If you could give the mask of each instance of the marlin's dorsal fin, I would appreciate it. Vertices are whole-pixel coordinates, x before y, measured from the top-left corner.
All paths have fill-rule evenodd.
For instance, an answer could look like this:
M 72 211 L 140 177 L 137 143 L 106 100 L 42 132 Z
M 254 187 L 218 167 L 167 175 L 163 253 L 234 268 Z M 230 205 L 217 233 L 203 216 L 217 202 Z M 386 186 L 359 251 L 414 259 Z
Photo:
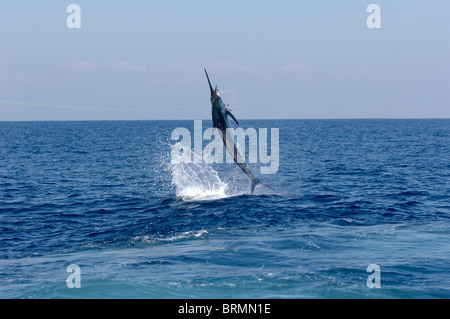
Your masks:
M 231 117 L 238 126 L 240 126 L 237 120 L 233 114 L 231 112 L 229 108 L 226 108 L 226 114 Z

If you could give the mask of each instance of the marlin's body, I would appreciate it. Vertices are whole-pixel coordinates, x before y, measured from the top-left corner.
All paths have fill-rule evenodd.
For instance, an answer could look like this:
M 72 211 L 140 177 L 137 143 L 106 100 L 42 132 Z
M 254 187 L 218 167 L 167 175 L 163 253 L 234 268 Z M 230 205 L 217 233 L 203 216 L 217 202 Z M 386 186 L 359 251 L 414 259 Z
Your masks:
M 210 88 L 211 94 L 212 117 L 213 123 L 213 128 L 218 129 L 224 143 L 228 151 L 233 157 L 235 162 L 241 169 L 251 180 L 251 193 L 253 194 L 255 186 L 260 182 L 251 172 L 248 166 L 245 162 L 238 150 L 234 142 L 234 137 L 227 133 L 227 128 L 231 127 L 228 120 L 228 116 L 232 118 L 236 123 L 239 126 L 238 122 L 230 110 L 223 102 L 219 94 L 219 92 L 216 85 L 215 90 L 213 89 L 209 79 L 209 77 L 205 69 L 206 74 Z

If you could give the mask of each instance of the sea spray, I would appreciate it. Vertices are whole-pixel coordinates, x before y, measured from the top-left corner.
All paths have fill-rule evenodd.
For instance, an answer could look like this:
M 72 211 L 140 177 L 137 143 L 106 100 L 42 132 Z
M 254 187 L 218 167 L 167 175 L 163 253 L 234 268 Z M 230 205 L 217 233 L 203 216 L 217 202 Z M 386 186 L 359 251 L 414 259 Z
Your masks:
M 175 161 L 172 159 L 170 163 L 170 168 L 172 176 L 172 184 L 176 189 L 176 196 L 184 200 L 213 200 L 227 197 L 226 191 L 227 187 L 227 183 L 223 182 L 219 177 L 216 170 L 206 161 L 194 161 L 190 163 L 186 163 Z M 199 155 L 193 153 L 194 158 Z M 179 147 L 175 144 L 170 147 Z

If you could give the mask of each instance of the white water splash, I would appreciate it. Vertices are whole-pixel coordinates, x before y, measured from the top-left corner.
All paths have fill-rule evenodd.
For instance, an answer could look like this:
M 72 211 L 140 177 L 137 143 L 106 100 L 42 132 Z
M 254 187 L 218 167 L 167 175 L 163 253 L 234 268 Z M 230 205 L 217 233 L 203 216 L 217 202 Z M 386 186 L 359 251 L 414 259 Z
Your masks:
M 155 236 L 147 235 L 141 235 L 131 238 L 130 244 L 135 245 L 152 245 L 160 243 L 169 242 L 173 242 L 177 241 L 193 239 L 198 238 L 202 238 L 208 234 L 207 230 L 202 229 L 198 231 L 188 231 L 170 236 L 164 237 Z
M 183 163 L 171 161 L 170 165 L 172 177 L 172 183 L 176 189 L 176 196 L 184 200 L 192 201 L 201 200 L 213 200 L 228 197 L 226 190 L 228 185 L 220 179 L 216 171 L 212 167 L 211 165 L 204 161 L 200 163 Z M 175 143 L 172 147 L 176 147 Z M 197 156 L 195 152 L 193 156 Z

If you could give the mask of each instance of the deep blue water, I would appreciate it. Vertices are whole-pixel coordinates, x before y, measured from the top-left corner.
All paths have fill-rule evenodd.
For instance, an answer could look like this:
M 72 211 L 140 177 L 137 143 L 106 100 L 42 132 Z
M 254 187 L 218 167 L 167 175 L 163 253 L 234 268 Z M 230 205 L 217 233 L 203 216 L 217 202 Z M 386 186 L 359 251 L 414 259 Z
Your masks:
M 251 197 L 248 179 L 235 164 L 171 164 L 171 133 L 175 127 L 187 127 L 193 132 L 193 121 L 4 122 L 0 122 L 0 298 L 405 298 L 450 298 L 450 120 L 265 120 L 261 121 L 241 121 L 244 127 L 279 128 L 280 138 L 279 171 L 272 175 L 260 175 L 260 163 L 250 165 L 251 170 L 276 190 L 260 187 Z M 69 264 L 78 264 L 81 270 L 81 288 L 68 288 L 66 282 Z M 367 288 L 369 264 L 380 266 L 380 288 Z M 203 121 L 203 130 L 210 126 L 210 121 Z

